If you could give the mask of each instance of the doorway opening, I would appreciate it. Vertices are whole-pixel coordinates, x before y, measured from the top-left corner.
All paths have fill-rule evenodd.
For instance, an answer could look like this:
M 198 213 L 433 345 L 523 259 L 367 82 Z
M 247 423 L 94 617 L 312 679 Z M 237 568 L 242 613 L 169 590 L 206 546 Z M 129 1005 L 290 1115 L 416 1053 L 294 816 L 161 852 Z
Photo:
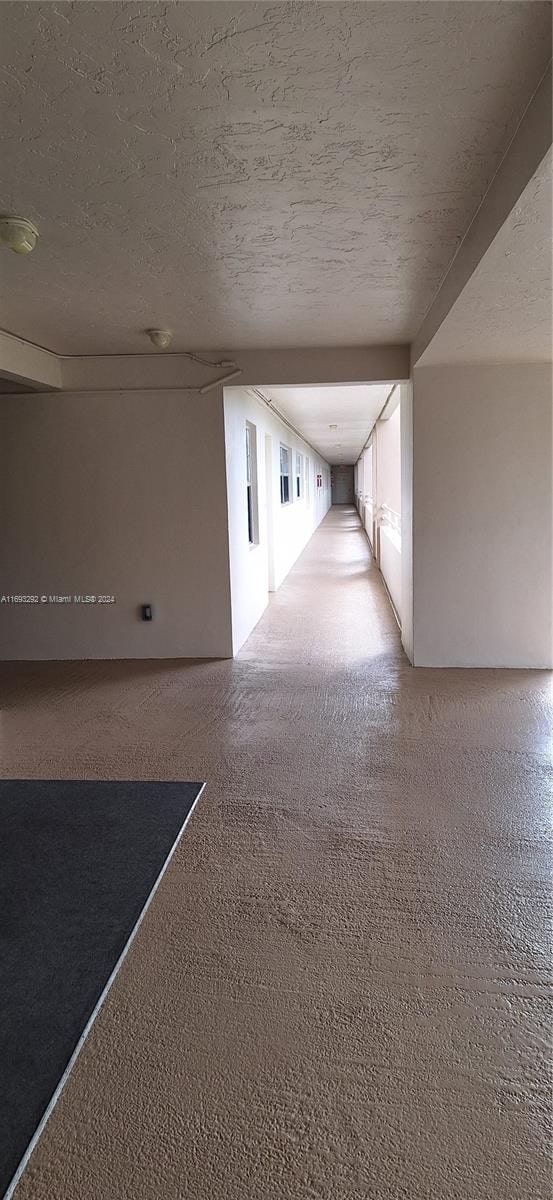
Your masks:
M 231 386 L 224 388 L 225 444 L 229 530 L 233 651 L 237 652 L 261 616 L 272 592 L 276 591 L 332 505 L 352 512 L 343 531 L 362 524 L 399 619 L 401 612 L 401 490 L 399 389 L 391 383 L 305 386 Z
M 354 502 L 354 464 L 342 465 L 333 465 L 331 472 L 331 493 L 333 505 L 352 505 Z

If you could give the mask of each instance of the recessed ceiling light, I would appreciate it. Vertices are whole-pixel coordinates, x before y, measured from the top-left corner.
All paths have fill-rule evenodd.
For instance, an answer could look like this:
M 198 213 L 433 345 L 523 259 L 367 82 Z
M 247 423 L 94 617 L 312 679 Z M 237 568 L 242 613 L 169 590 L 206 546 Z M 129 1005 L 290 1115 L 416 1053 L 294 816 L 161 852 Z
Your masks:
M 338 427 L 337 424 L 330 424 L 329 427 L 330 430 L 333 431 L 337 430 Z
M 26 218 L 17 216 L 3 215 L 0 219 L 0 244 L 21 255 L 27 255 L 35 248 L 39 235 L 36 226 Z
M 173 335 L 171 330 L 153 329 L 148 329 L 146 332 L 152 343 L 156 349 L 167 349 L 171 343 Z

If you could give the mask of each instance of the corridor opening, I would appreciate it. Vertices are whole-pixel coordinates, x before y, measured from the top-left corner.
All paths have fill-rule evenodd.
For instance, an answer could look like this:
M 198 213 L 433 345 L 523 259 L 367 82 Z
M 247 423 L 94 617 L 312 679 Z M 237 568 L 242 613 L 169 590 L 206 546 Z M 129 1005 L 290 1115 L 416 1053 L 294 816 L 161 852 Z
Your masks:
M 272 592 L 276 591 L 330 508 L 357 510 L 363 529 L 367 535 L 377 567 L 381 570 L 396 617 L 401 624 L 402 587 L 401 540 L 400 387 L 389 383 L 378 384 L 224 387 L 224 410 L 233 654 L 238 652 L 264 612 Z
M 353 465 L 336 465 L 332 468 L 331 475 L 331 496 L 333 505 L 352 505 L 354 501 L 354 469 Z

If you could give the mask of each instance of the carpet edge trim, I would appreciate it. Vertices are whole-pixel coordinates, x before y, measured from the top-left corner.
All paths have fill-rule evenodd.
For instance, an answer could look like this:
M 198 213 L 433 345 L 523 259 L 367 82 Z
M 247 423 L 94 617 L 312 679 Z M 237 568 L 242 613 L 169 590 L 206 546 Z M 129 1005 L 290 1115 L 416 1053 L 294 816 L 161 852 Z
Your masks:
M 56 1088 L 8 1186 L 2 1200 L 11 1200 L 34 1151 L 51 1116 L 89 1034 L 115 980 L 162 880 L 178 847 L 190 819 L 207 784 L 205 780 L 201 786 L 156 879 L 141 911 L 92 1011 L 78 1040 Z

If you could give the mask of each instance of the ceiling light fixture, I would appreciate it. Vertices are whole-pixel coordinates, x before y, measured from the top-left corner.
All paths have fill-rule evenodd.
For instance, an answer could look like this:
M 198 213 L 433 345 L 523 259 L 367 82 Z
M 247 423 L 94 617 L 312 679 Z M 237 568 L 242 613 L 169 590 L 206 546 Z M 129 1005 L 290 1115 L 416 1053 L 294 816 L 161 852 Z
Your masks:
M 3 215 L 0 219 L 0 245 L 4 246 L 21 255 L 27 255 L 35 248 L 39 235 L 36 226 L 26 218 L 17 216 Z
M 170 346 L 173 336 L 172 331 L 159 329 L 148 329 L 146 332 L 151 342 L 156 349 L 164 350 Z

